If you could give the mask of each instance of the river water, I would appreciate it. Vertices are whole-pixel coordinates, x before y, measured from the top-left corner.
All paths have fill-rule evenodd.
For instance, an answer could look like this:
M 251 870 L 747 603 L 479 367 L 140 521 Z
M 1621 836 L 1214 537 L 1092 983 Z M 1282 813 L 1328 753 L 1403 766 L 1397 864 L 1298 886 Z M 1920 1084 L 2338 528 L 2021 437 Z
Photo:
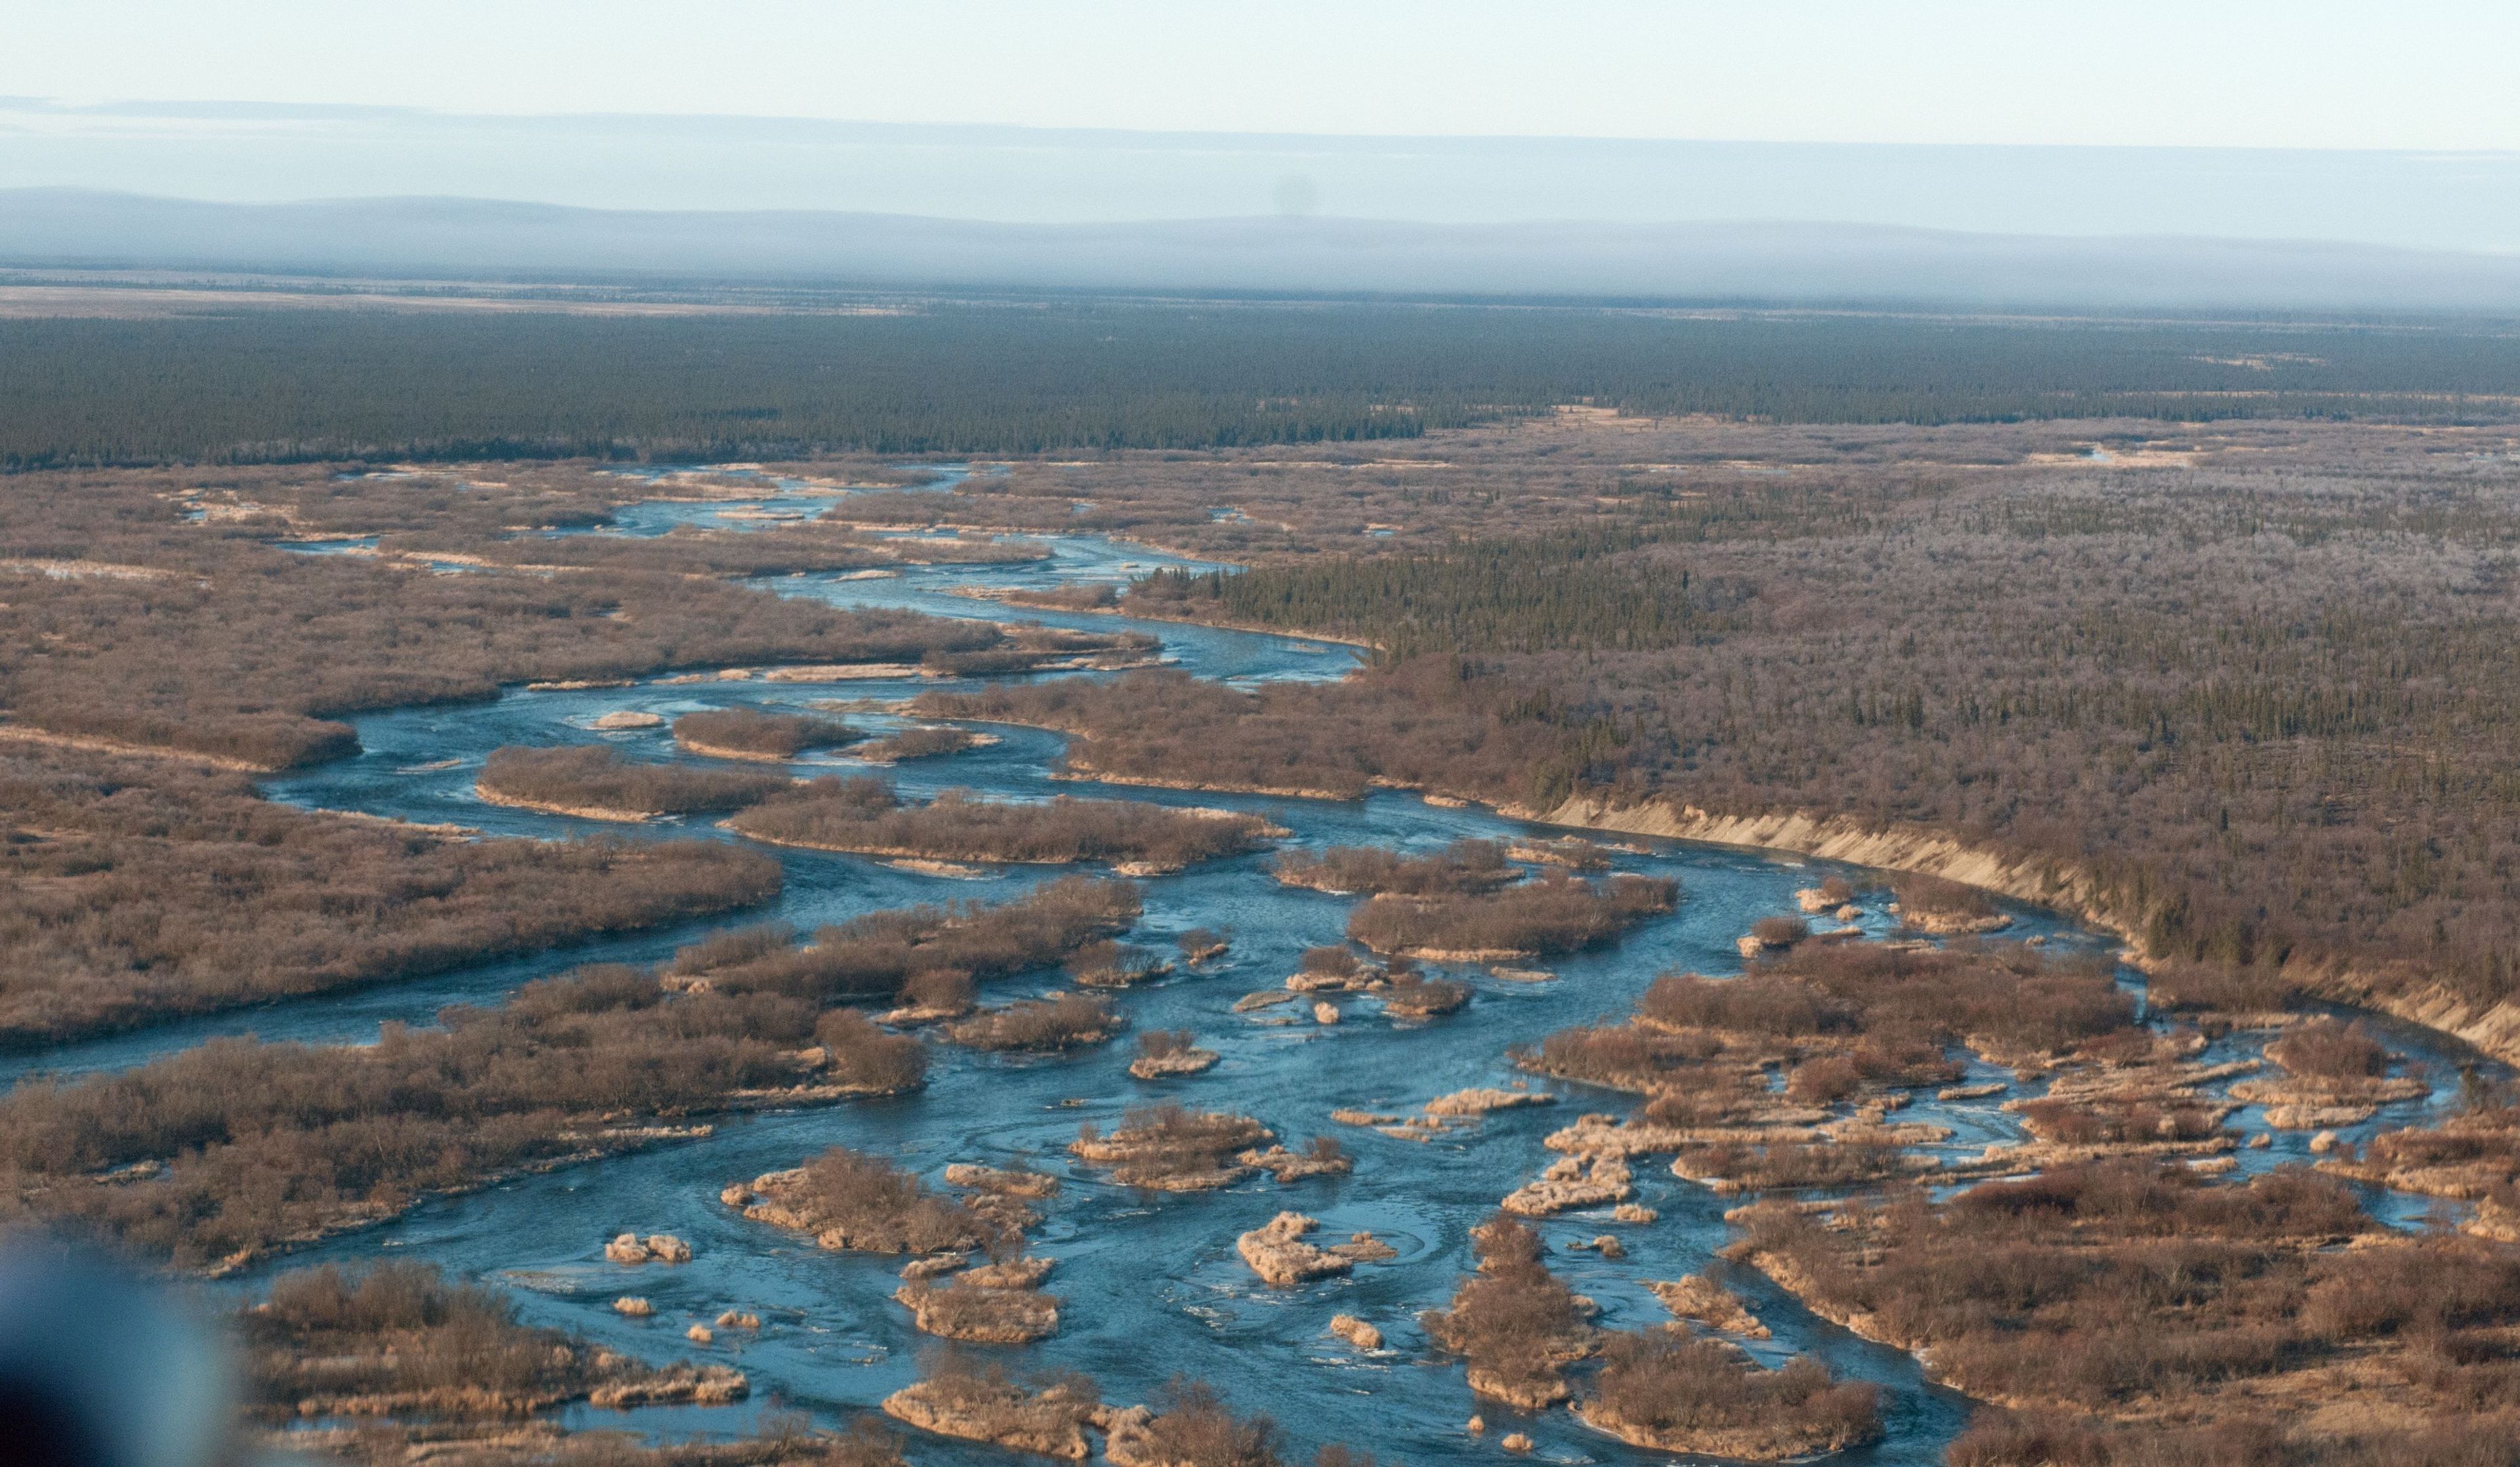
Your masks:
M 1560 1104 L 1502 1113 L 1428 1143 L 1333 1125 L 1334 1108 L 1406 1112 L 1448 1090 L 1516 1082 L 1507 1049 L 1576 1022 L 1620 1017 L 1659 971 L 1736 971 L 1734 940 L 1757 917 L 1795 911 L 1792 892 L 1835 872 L 1872 889 L 1877 873 L 1740 851 L 1643 840 L 1617 867 L 1679 879 L 1681 906 L 1609 948 L 1550 962 L 1553 982 L 1508 984 L 1468 969 L 1476 1000 L 1451 1017 L 1400 1024 L 1356 1001 L 1338 1026 L 1283 1022 L 1293 1006 L 1236 1016 L 1235 1000 L 1281 984 L 1305 947 L 1338 941 L 1351 901 L 1276 885 L 1264 852 L 1147 881 L 1138 942 L 1159 947 L 1193 925 L 1231 932 L 1227 957 L 1118 997 L 1135 1028 L 1192 1029 L 1223 1061 L 1201 1077 L 1147 1084 L 1126 1075 L 1129 1041 L 1056 1058 L 994 1056 L 939 1045 L 926 1089 L 900 1099 L 732 1119 L 712 1135 L 448 1198 L 282 1262 L 416 1258 L 513 1288 L 524 1316 L 654 1359 L 687 1355 L 737 1363 L 752 1377 L 754 1400 L 742 1408 L 575 1412 L 573 1423 L 680 1436 L 736 1436 L 771 1409 L 801 1409 L 833 1424 L 912 1380 L 926 1340 L 891 1299 L 900 1259 L 826 1253 L 722 1206 L 719 1188 L 845 1143 L 935 1175 L 951 1162 L 1031 1162 L 1067 1178 L 1032 1247 L 1058 1264 L 1047 1286 L 1065 1300 L 1058 1338 L 1003 1353 L 1019 1369 L 1055 1364 L 1091 1373 L 1111 1401 L 1142 1400 L 1176 1372 L 1209 1381 L 1238 1409 L 1271 1412 L 1303 1449 L 1337 1440 L 1406 1463 L 1490 1450 L 1463 1430 L 1475 1407 L 1458 1362 L 1427 1354 L 1416 1314 L 1445 1303 L 1470 1265 L 1468 1230 L 1552 1159 L 1540 1139 L 1588 1109 L 1625 1113 L 1631 1098 L 1555 1084 Z M 831 685 L 720 682 L 507 693 L 494 702 L 387 711 L 356 720 L 363 753 L 265 783 L 275 800 L 525 836 L 726 836 L 702 820 L 629 829 L 482 804 L 471 788 L 482 758 L 499 745 L 608 741 L 640 758 L 683 760 L 663 729 L 595 733 L 602 714 L 906 697 L 940 685 L 915 680 Z M 388 1021 L 426 1023 L 443 1003 L 494 1001 L 520 982 L 589 960 L 655 960 L 707 929 L 778 916 L 801 929 L 913 902 L 1012 896 L 1059 871 L 1012 867 L 972 880 L 922 875 L 851 856 L 779 850 L 788 883 L 775 911 L 100 1041 L 14 1062 L 13 1074 L 115 1069 L 225 1033 L 357 1045 Z M 1639 1200 L 1662 1213 L 1654 1224 L 1615 1225 L 1604 1209 L 1542 1222 L 1553 1267 L 1622 1329 L 1668 1319 L 1642 1282 L 1708 1270 L 1739 1291 L 1776 1335 L 1749 1348 L 1772 1364 L 1803 1351 L 1882 1387 L 1887 1439 L 1841 1461 L 1931 1462 L 1966 1420 L 1966 1401 L 1923 1383 L 1912 1360 L 1818 1320 L 1757 1274 L 1722 1263 L 1728 1201 L 1643 1158 L 1638 1166 Z M 1077 1127 L 1159 1098 L 1256 1115 L 1290 1144 L 1334 1133 L 1357 1159 L 1353 1176 L 1147 1200 L 1065 1165 Z M 1061 737 L 999 727 L 1000 744 L 889 772 L 908 794 L 962 787 L 1008 798 L 1086 793 L 1260 811 L 1294 832 L 1291 844 L 1432 848 L 1464 836 L 1520 837 L 1533 827 L 1391 792 L 1349 803 L 1104 787 L 1051 779 Z M 957 597 L 952 588 L 1117 580 L 1180 558 L 1092 537 L 1056 536 L 1045 562 L 905 568 L 893 578 L 800 575 L 762 582 L 781 596 L 1109 630 L 1114 617 L 1038 612 Z M 1293 1289 L 1266 1288 L 1236 1257 L 1234 1239 L 1284 1208 L 1315 1215 L 1329 1238 L 1366 1228 L 1402 1250 L 1397 1260 Z M 1195 675 L 1240 682 L 1341 677 L 1356 664 L 1350 648 L 1294 638 L 1122 621 L 1162 639 L 1165 656 Z M 1564 1410 L 1524 1417 L 1488 1405 L 1489 1443 L 1521 1429 L 1544 1460 L 1667 1461 L 1586 1431 Z M 657 502 L 625 511 L 614 533 L 658 534 L 678 523 L 759 524 L 741 511 L 818 511 L 832 500 L 770 483 L 752 506 Z M 1956 1128 L 1955 1154 L 2020 1137 L 2014 1119 L 1989 1100 L 1904 1111 Z M 2432 1064 L 2434 1097 L 2388 1107 L 2350 1139 L 2449 1103 L 2457 1060 L 2415 1031 L 2390 1029 L 2391 1042 Z M 601 1259 L 602 1243 L 620 1231 L 678 1233 L 696 1249 L 690 1265 L 620 1267 Z M 2012 908 L 2015 934 L 2063 950 L 2107 951 L 2111 942 L 2036 910 Z M 695 1349 L 682 1332 L 731 1308 L 758 1311 L 764 1331 Z M 1360 1314 L 1383 1330 L 1387 1349 L 1366 1356 L 1325 1334 L 1338 1312 Z M 1007 1461 L 989 1448 L 919 1438 L 910 1455 L 924 1462 Z M 2272 1148 L 2239 1152 L 2246 1172 L 2308 1158 L 2302 1133 L 2276 1133 Z M 1607 1232 L 1626 1244 L 1620 1262 L 1561 1246 Z M 993 1003 L 1055 988 L 1047 974 L 992 989 Z M 630 1321 L 609 1307 L 623 1293 L 651 1299 L 653 1317 Z M 805 773 L 856 770 L 842 751 L 797 761 Z M 2374 1195 L 2374 1205 L 2409 1222 L 2420 1209 Z M 2244 1035 L 2217 1051 L 2252 1052 Z M 856 714 L 875 730 L 902 720 Z

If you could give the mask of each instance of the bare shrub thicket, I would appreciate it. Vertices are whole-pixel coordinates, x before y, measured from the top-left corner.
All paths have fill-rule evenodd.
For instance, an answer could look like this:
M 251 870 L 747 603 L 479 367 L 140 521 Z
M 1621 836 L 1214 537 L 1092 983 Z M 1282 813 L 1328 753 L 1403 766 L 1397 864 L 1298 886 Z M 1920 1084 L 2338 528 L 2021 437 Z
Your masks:
M 1732 1456 L 1723 1444 L 1755 1439 L 1781 1445 L 1795 1456 L 1841 1448 L 1880 1435 L 1876 1386 L 1868 1383 L 1834 1381 L 1826 1367 L 1810 1356 L 1798 1356 L 1776 1369 L 1759 1368 L 1729 1343 L 1656 1330 L 1609 1334 L 1602 1344 L 1603 1364 L 1592 1382 L 1594 1397 L 1582 1406 L 1586 1419 L 1616 1424 L 1646 1439 L 1706 1442 L 1706 1449 Z
M 1426 857 L 1407 857 L 1379 847 L 1329 847 L 1317 852 L 1291 850 L 1280 854 L 1272 869 L 1282 883 L 1335 892 L 1425 896 L 1491 891 L 1513 880 L 1518 872 L 1506 863 L 1503 845 L 1489 840 L 1463 839 Z
M 1012 1051 L 1058 1051 L 1101 1043 L 1114 1036 L 1121 1022 L 1108 1001 L 1088 995 L 1066 994 L 1052 999 L 1022 1001 L 984 1011 L 950 1027 L 947 1032 L 953 1043 L 986 1050 Z
M 1542 1264 L 1543 1245 L 1539 1235 L 1524 1223 L 1501 1213 L 1473 1231 L 1478 1271 L 1462 1285 L 1446 1310 L 1428 1311 L 1420 1317 L 1430 1337 L 1445 1351 L 1467 1357 L 1473 1390 L 1539 1404 L 1563 1395 L 1562 1366 L 1590 1352 L 1594 1343 L 1588 1312 L 1570 1289 Z
M 295 1419 L 302 1401 L 334 1402 L 356 1398 L 395 1398 L 438 1415 L 518 1415 L 581 1396 L 622 1368 L 599 1368 L 597 1352 L 554 1331 L 521 1327 L 507 1300 L 479 1286 L 449 1283 L 430 1265 L 384 1263 L 352 1272 L 331 1265 L 282 1274 L 272 1281 L 267 1301 L 239 1316 L 246 1349 L 246 1393 L 249 1411 L 274 1420 Z
M 2214 1184 L 2183 1169 L 2128 1161 L 2060 1169 L 2027 1180 L 1983 1183 L 1939 1206 L 1904 1192 L 1833 1228 L 1791 1208 L 1763 1203 L 1748 1216 L 1746 1252 L 1780 1260 L 1798 1292 L 1833 1317 L 1865 1314 L 1869 1332 L 1925 1354 L 1936 1378 L 1978 1396 L 2105 1414 L 2140 1401 L 2196 1421 L 2256 1416 L 2270 1400 L 2317 1400 L 2322 1372 L 2341 1359 L 2383 1372 L 2401 1403 L 2452 1414 L 2520 1410 L 2520 1372 L 2485 1343 L 2520 1322 L 2520 1258 L 2475 1240 L 2399 1236 L 2349 1250 L 2329 1246 L 2372 1227 L 2344 1184 L 2289 1168 L 2242 1183 Z
M 783 1194 L 784 1201 L 818 1229 L 836 1229 L 853 1248 L 889 1253 L 931 1253 L 976 1249 L 998 1254 L 1020 1246 L 1020 1236 L 961 1203 L 932 1191 L 920 1178 L 882 1158 L 844 1147 L 832 1147 L 805 1164 L 798 1186 Z
M 690 976 L 705 976 L 723 990 L 783 994 L 823 1003 L 844 999 L 892 1000 L 915 976 L 959 992 L 959 981 L 986 982 L 1056 964 L 1082 946 L 1126 930 L 1142 911 L 1137 889 L 1129 883 L 1069 876 L 1041 885 L 1016 900 L 1000 904 L 960 903 L 878 911 L 818 929 L 801 948 L 786 938 L 728 950 L 723 958 L 681 969 Z
M 856 756 L 871 762 L 893 763 L 956 754 L 980 745 L 984 736 L 972 731 L 950 727 L 915 727 L 857 745 Z
M 986 800 L 963 791 L 947 791 L 925 805 L 904 804 L 882 779 L 826 778 L 774 796 L 732 819 L 731 827 L 760 840 L 821 849 L 955 861 L 1142 863 L 1166 869 L 1253 849 L 1270 829 L 1258 817 L 1183 812 L 1145 802 L 1058 798 L 1040 804 Z
M 496 750 L 486 759 L 477 781 L 482 794 L 541 808 L 597 811 L 630 815 L 713 813 L 742 808 L 788 787 L 787 777 L 766 773 L 704 769 L 635 761 L 607 744 L 539 748 L 509 746 Z
M 841 746 L 863 738 L 865 734 L 842 720 L 806 714 L 775 713 L 743 707 L 694 712 L 675 719 L 671 733 L 677 743 L 700 753 L 726 752 L 751 758 L 789 759 L 809 749 Z
M 1414 954 L 1471 953 L 1542 955 L 1571 952 L 1610 941 L 1638 922 L 1669 912 L 1677 902 L 1678 884 L 1667 879 L 1622 874 L 1598 881 L 1553 872 L 1484 896 L 1435 898 L 1376 897 L 1357 908 L 1348 921 L 1348 936 L 1378 952 Z

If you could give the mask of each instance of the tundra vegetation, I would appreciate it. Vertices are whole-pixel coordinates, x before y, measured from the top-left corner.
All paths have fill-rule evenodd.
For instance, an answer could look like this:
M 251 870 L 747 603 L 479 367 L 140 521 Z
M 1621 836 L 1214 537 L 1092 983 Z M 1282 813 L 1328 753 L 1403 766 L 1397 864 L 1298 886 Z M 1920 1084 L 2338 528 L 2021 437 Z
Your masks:
M 2502 428 L 2406 433 L 2337 426 L 2079 424 L 2080 442 L 2111 449 L 2101 462 L 2050 428 L 1873 429 L 1640 424 L 1632 431 L 1496 432 L 1407 474 L 1251 469 L 1251 516 L 1358 488 L 1339 514 L 1436 528 L 1341 551 L 1326 522 L 1246 550 L 1250 570 L 1142 582 L 1170 614 L 1369 638 L 1383 647 L 1372 669 L 1339 684 L 1225 688 L 1163 672 L 1136 673 L 1111 693 L 1051 684 L 926 695 L 928 710 L 1040 725 L 1071 733 L 1070 768 L 1128 779 L 1352 794 L 1395 783 L 1529 810 L 1841 818 L 1855 827 L 1936 831 L 2067 879 L 2155 959 L 2281 972 L 2334 997 L 2413 1006 L 2435 987 L 2479 1013 L 2520 986 L 2520 865 L 2508 848 L 2517 792 L 2489 757 L 2520 723 L 2520 693 L 2473 673 L 2520 630 L 2506 588 L 2520 486 Z M 1187 507 L 1218 502 L 1215 484 L 1148 463 L 1132 479 L 1131 511 L 1196 545 Z M 1519 538 L 1445 539 L 1481 511 L 1532 526 Z M 1022 493 L 1015 483 L 934 498 L 948 519 Z M 1510 488 L 1491 470 L 1500 459 L 1530 465 L 1534 478 Z

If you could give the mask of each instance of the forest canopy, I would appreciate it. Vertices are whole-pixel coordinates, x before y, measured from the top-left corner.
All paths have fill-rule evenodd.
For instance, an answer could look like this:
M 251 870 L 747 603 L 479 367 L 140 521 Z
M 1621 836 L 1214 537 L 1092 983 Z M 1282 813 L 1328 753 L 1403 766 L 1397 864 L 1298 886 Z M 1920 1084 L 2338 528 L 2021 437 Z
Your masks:
M 28 319 L 0 322 L 0 468 L 340 458 L 723 458 L 840 450 L 902 454 L 1202 447 L 1390 439 L 1582 402 L 1638 414 L 1852 423 L 2042 420 L 2110 416 L 2186 420 L 2349 416 L 2436 421 L 2510 420 L 2520 376 L 2507 330 L 2490 325 L 2377 326 L 1671 314 L 1604 309 L 1208 302 L 1182 307 L 1088 301 L 1040 305 L 943 303 L 894 313 L 615 317 L 546 313 L 450 314 L 277 310 L 149 319 Z

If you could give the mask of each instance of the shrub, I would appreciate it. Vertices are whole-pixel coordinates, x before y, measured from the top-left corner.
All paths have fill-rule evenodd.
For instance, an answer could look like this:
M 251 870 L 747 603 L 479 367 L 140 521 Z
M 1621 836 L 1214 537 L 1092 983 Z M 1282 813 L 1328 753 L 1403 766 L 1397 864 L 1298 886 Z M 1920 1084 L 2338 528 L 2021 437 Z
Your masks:
M 1154 1417 L 1147 1426 L 1143 1448 L 1136 1459 L 1172 1467 L 1282 1467 L 1283 1435 L 1268 1415 L 1236 1418 L 1210 1386 L 1176 1375 L 1154 1395 Z
M 995 802 L 951 789 L 924 806 L 903 805 L 884 781 L 870 778 L 826 778 L 785 790 L 731 819 L 728 826 L 756 839 L 816 849 L 955 861 L 1143 863 L 1169 868 L 1257 848 L 1272 827 L 1256 816 L 1192 813 L 1138 801 L 1060 798 L 1039 803 Z
M 899 997 L 908 1005 L 949 1015 L 967 1014 L 976 1002 L 977 987 L 970 972 L 958 968 L 927 968 L 912 972 L 903 982 Z
M 1412 972 L 1394 976 L 1382 991 L 1381 998 L 1386 1009 L 1402 1016 L 1426 1017 L 1451 1013 L 1467 1004 L 1473 993 L 1466 984 L 1443 978 L 1426 979 Z
M 810 715 L 769 713 L 746 706 L 691 713 L 674 720 L 671 734 L 682 747 L 702 753 L 730 753 L 740 757 L 788 759 L 809 749 L 849 744 L 867 736 L 842 720 Z
M 1358 907 L 1348 921 L 1348 935 L 1378 953 L 1480 953 L 1533 955 L 1570 952 L 1607 942 L 1642 920 L 1670 911 L 1677 901 L 1677 882 L 1622 873 L 1602 882 L 1552 872 L 1490 895 L 1429 899 L 1378 896 Z
M 1781 915 L 1773 915 L 1759 919 L 1752 924 L 1751 935 L 1761 946 L 1772 949 L 1789 948 L 1807 939 L 1811 933 L 1809 923 L 1800 917 Z
M 1895 880 L 1893 889 L 1904 914 L 1930 915 L 1972 919 L 1993 916 L 1998 910 L 1992 897 L 1981 889 L 1923 873 L 1901 873 Z
M 2357 1080 L 2386 1075 L 2389 1062 L 2388 1052 L 2361 1022 L 2343 1023 L 2331 1018 L 2317 1018 L 2288 1029 L 2265 1049 L 2267 1056 L 2295 1074 L 2333 1080 Z
M 815 1043 L 826 1050 L 831 1073 L 839 1083 L 889 1092 L 907 1091 L 923 1084 L 928 1062 L 925 1045 L 914 1037 L 888 1034 L 855 1009 L 835 1008 L 823 1014 L 814 1028 Z
M 947 1033 L 955 1043 L 985 1050 L 1055 1051 L 1101 1043 L 1110 1038 L 1120 1024 L 1109 1003 L 1093 997 L 1070 994 L 1049 1000 L 1020 1002 L 981 1013 L 952 1026 Z
M 932 1192 L 922 1180 L 880 1157 L 843 1147 L 832 1147 L 805 1164 L 799 1180 L 780 1198 L 817 1232 L 837 1229 L 856 1250 L 890 1253 L 930 1253 L 975 1249 L 1002 1251 L 1020 1242 L 1006 1226 L 956 1201 Z
M 543 808 L 675 815 L 739 810 L 788 787 L 788 779 L 776 774 L 688 768 L 635 762 L 608 745 L 544 748 L 503 747 L 487 757 L 477 782 L 484 793 Z
M 1510 1386 L 1545 1391 L 1558 1380 L 1562 1365 L 1591 1348 L 1586 1313 L 1569 1288 L 1543 1266 L 1540 1235 L 1508 1215 L 1500 1214 L 1472 1231 L 1479 1271 L 1457 1291 L 1448 1310 L 1428 1311 L 1420 1317 L 1429 1337 L 1445 1350 L 1467 1358 L 1472 1369 Z
M 1792 976 L 1755 969 L 1733 979 L 1713 979 L 1692 973 L 1658 977 L 1638 1003 L 1638 1014 L 1659 1025 L 1675 1028 L 1706 1028 L 1783 1038 L 1846 1032 L 1856 1027 L 1857 1011 L 1850 1005 Z
M 1727 1343 L 1658 1330 L 1609 1335 L 1603 1347 L 1603 1363 L 1594 1382 L 1598 1408 L 1623 1423 L 1660 1433 L 1753 1431 L 1832 1448 L 1870 1439 L 1878 1434 L 1877 1388 L 1866 1382 L 1833 1382 L 1826 1367 L 1809 1356 L 1797 1356 L 1776 1370 L 1761 1369 Z
M 1137 1047 L 1141 1056 L 1152 1059 L 1161 1059 L 1188 1052 L 1195 1047 L 1195 1037 L 1192 1031 L 1185 1029 L 1172 1031 L 1156 1030 L 1144 1032 L 1139 1036 Z
M 1790 1098 L 1808 1104 L 1828 1106 L 1851 1096 L 1862 1087 L 1862 1077 L 1852 1056 L 1824 1055 L 1808 1060 L 1794 1067 L 1788 1077 L 1787 1093 Z
M 982 745 L 982 735 L 971 731 L 950 727 L 914 727 L 859 745 L 856 750 L 857 757 L 876 763 L 895 763 L 955 754 Z
M 1431 856 L 1411 858 L 1377 847 L 1328 847 L 1317 853 L 1291 850 L 1281 853 L 1274 866 L 1275 874 L 1282 883 L 1329 891 L 1424 896 L 1492 891 L 1515 879 L 1516 870 L 1507 864 L 1504 846 L 1494 841 L 1463 839 Z

